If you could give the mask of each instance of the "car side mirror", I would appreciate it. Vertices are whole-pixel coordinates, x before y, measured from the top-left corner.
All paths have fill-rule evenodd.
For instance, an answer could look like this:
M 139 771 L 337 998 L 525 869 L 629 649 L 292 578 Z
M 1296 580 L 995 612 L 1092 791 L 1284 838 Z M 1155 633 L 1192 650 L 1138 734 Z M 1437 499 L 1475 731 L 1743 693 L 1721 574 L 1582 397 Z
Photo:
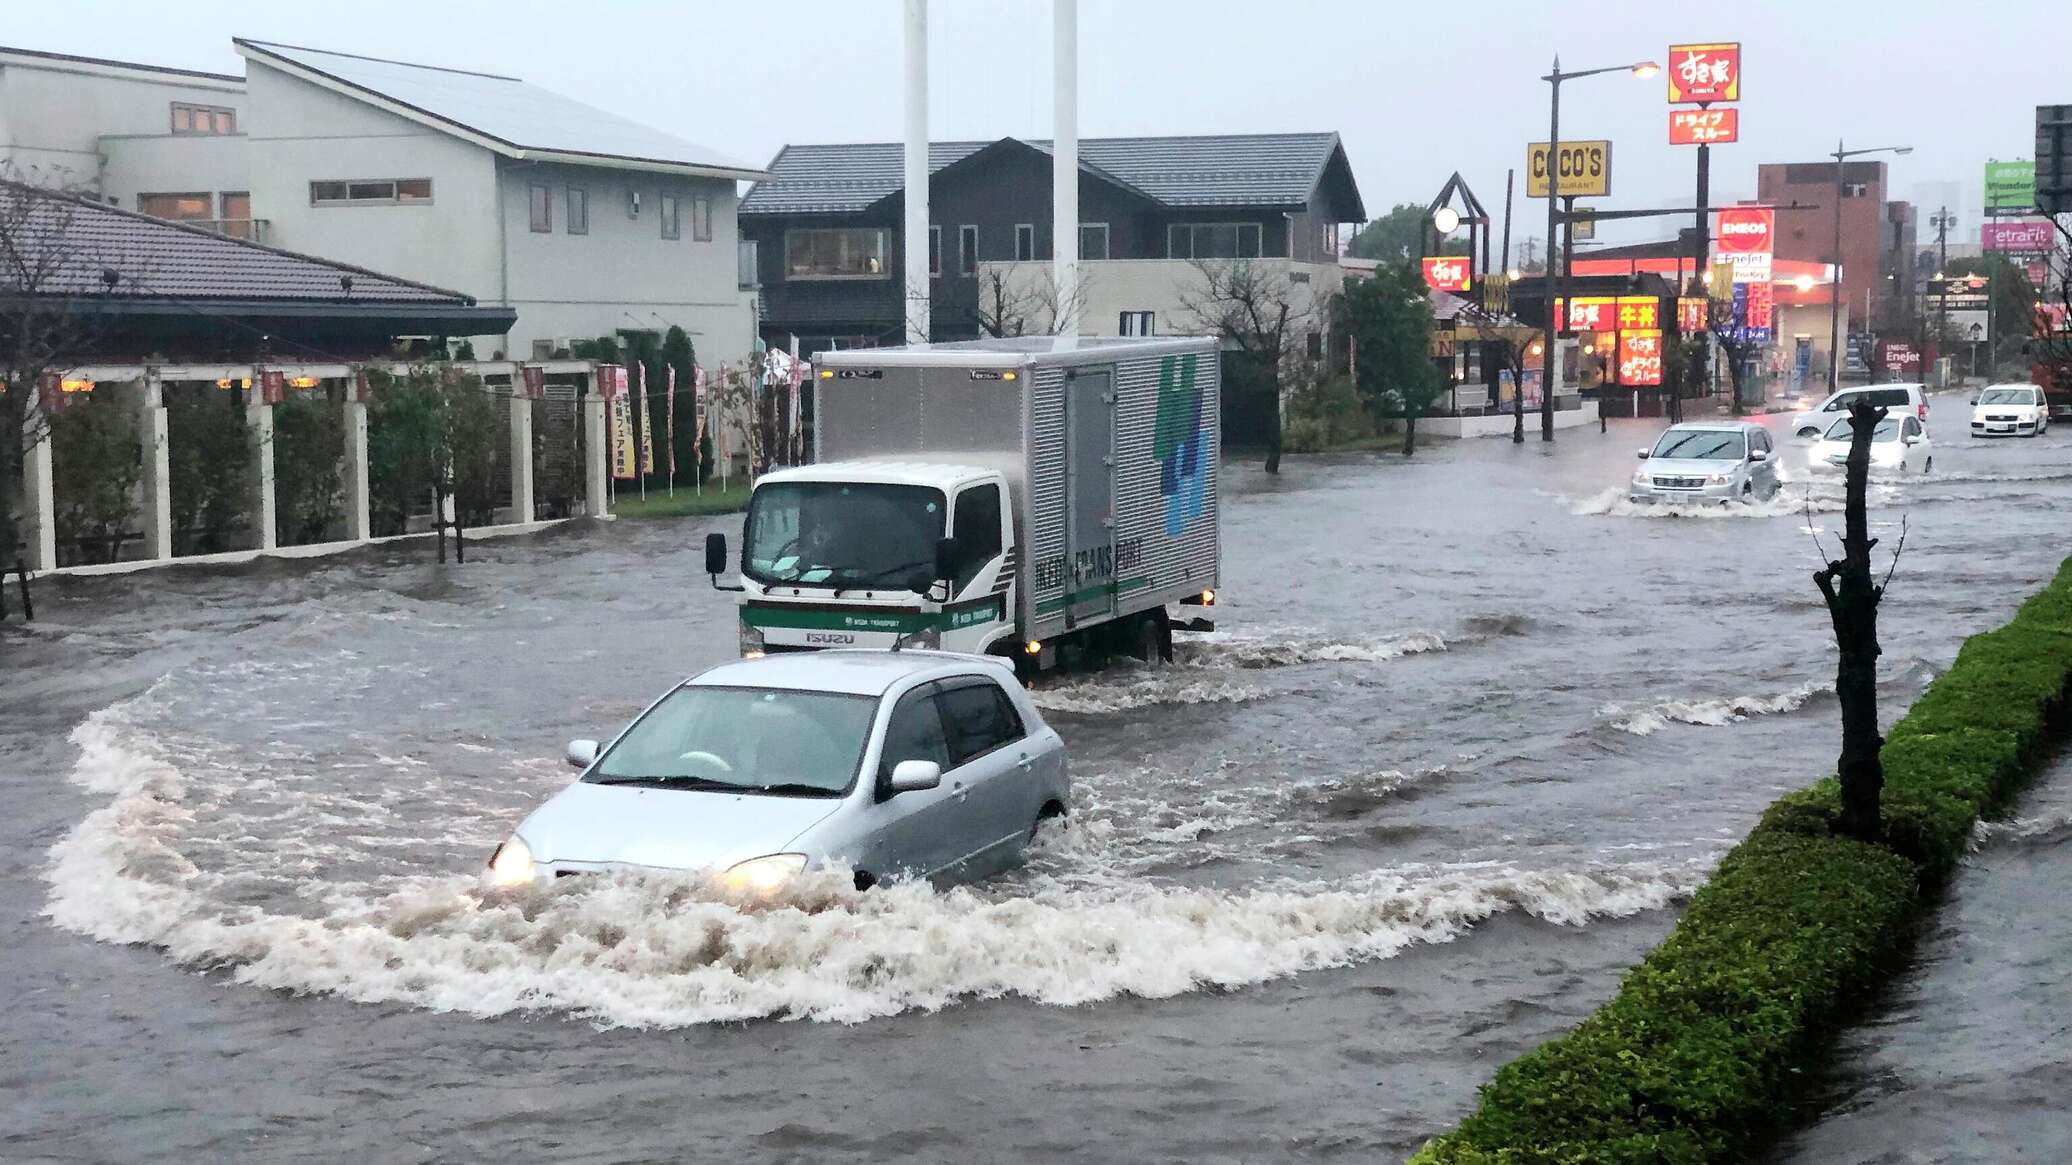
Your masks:
M 1644 460 L 1648 459 L 1650 456 L 1650 450 L 1647 448 L 1642 448 L 1638 450 L 1638 458 Z
M 893 794 L 931 789 L 940 786 L 941 768 L 937 762 L 917 759 L 899 762 L 893 769 L 889 783 L 890 789 Z
M 1769 455 L 1768 451 L 1760 449 L 1750 450 L 1749 461 L 1753 463 L 1760 462 L 1765 462 L 1769 459 Z
M 1975 397 L 1971 397 L 1969 401 L 1970 405 L 1976 406 L 1979 402 L 1979 398 Z
M 589 767 L 595 761 L 599 751 L 599 741 L 592 739 L 575 739 L 568 742 L 566 749 L 566 761 L 571 767 L 582 769 Z

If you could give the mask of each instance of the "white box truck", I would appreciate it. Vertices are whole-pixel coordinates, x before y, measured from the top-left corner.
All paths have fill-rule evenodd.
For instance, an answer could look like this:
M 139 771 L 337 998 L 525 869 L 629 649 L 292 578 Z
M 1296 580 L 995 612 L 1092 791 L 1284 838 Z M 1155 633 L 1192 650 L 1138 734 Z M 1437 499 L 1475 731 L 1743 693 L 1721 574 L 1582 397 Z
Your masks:
M 1219 356 L 1213 339 L 1033 337 L 826 352 L 815 355 L 814 464 L 769 473 L 757 481 L 749 502 L 738 566 L 740 650 L 747 654 L 839 647 L 919 646 L 1012 656 L 1025 673 L 1090 653 L 1169 658 L 1173 628 L 1208 630 L 1207 619 L 1180 620 L 1169 607 L 1213 605 L 1218 579 Z M 732 569 L 724 535 L 712 534 L 705 550 L 713 580 Z

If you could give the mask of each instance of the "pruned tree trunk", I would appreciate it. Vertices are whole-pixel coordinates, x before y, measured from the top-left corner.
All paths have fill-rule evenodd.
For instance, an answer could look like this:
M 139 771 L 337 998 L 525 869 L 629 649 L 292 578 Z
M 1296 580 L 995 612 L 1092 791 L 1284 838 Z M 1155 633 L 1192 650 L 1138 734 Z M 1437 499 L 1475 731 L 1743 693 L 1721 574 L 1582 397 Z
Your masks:
M 1878 541 L 1868 535 L 1866 497 L 1871 437 L 1888 410 L 1859 401 L 1850 408 L 1852 439 L 1846 462 L 1845 526 L 1841 559 L 1829 562 L 1813 576 L 1827 604 L 1838 647 L 1837 693 L 1843 717 L 1843 746 L 1837 763 L 1842 805 L 1837 830 L 1847 836 L 1871 842 L 1883 837 L 1879 798 L 1883 782 L 1877 709 L 1876 663 L 1881 651 L 1877 636 L 1877 611 L 1885 587 L 1872 581 L 1869 554 Z
M 1277 475 L 1279 470 L 1284 440 L 1281 393 L 1278 377 L 1274 377 L 1273 389 L 1274 401 L 1271 416 L 1268 447 L 1263 470 L 1270 475 Z
M 1404 419 L 1405 427 L 1402 454 L 1407 457 L 1413 455 L 1415 451 L 1416 414 L 1406 412 Z

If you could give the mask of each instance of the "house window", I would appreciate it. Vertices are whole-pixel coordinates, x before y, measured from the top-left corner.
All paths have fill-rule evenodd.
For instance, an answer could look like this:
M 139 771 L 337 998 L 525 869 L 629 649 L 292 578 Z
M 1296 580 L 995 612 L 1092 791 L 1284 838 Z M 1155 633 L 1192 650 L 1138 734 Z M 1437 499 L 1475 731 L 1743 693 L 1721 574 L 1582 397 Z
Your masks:
M 641 191 L 629 187 L 627 194 L 627 218 L 632 219 L 638 219 L 641 209 Z
M 1018 224 L 1015 228 L 1015 257 L 1017 261 L 1032 261 L 1035 257 L 1035 227 L 1031 224 Z
M 1169 228 L 1169 257 L 1176 259 L 1244 258 L 1260 257 L 1261 253 L 1261 229 L 1258 223 L 1220 223 L 1216 224 L 1172 224 Z
M 940 226 L 930 225 L 929 230 L 929 251 L 928 256 L 929 274 L 933 277 L 939 277 L 942 273 L 942 234 Z
M 1154 311 L 1123 311 L 1119 313 L 1118 328 L 1118 336 L 1149 336 L 1155 334 L 1155 315 Z
M 664 193 L 658 196 L 658 206 L 661 238 L 668 240 L 679 239 L 681 235 L 681 227 L 679 215 L 679 199 L 677 195 Z
M 146 193 L 137 195 L 137 210 L 150 216 L 172 220 L 207 220 L 213 218 L 213 196 L 206 192 L 193 193 Z
M 570 186 L 566 191 L 566 232 L 572 235 L 583 235 L 588 233 L 587 188 Z
M 223 222 L 220 232 L 231 237 L 248 239 L 252 237 L 250 192 L 236 191 L 226 191 L 219 194 L 220 216 Z
M 390 179 L 386 180 L 322 180 L 309 182 L 310 205 L 429 203 L 432 196 L 431 179 Z
M 889 232 L 881 228 L 834 228 L 830 229 L 795 229 L 786 232 L 786 277 L 790 279 L 875 279 L 887 277 L 886 256 Z
M 1104 223 L 1081 224 L 1079 231 L 1079 258 L 1089 260 L 1105 260 L 1110 257 L 1109 246 L 1109 225 Z
M 176 134 L 195 134 L 226 135 L 236 133 L 236 111 L 229 108 L 202 106 L 184 103 L 171 103 L 171 131 Z
M 711 210 L 711 198 L 703 196 L 697 196 L 692 198 L 693 238 L 698 241 L 711 241 L 713 237 Z
M 978 261 L 978 226 L 968 224 L 959 227 L 959 244 L 960 248 L 959 271 L 961 275 L 970 276 L 975 274 Z
M 529 214 L 530 230 L 535 233 L 552 233 L 552 203 L 551 188 L 545 185 L 534 184 L 530 186 L 530 210 Z
M 1334 222 L 1322 223 L 1320 240 L 1322 255 L 1328 260 L 1335 260 L 1338 254 L 1339 244 L 1339 231 L 1338 224 Z
M 1844 196 L 1854 198 L 1866 197 L 1869 186 L 1865 183 L 1847 183 L 1844 187 Z

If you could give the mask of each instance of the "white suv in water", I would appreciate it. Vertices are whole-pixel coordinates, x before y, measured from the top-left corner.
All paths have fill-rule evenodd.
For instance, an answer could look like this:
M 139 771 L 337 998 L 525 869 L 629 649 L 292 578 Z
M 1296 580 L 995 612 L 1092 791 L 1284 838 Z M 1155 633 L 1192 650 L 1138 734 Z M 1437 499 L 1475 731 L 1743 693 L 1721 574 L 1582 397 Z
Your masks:
M 1630 481 L 1629 497 L 1632 501 L 1673 503 L 1751 501 L 1773 497 L 1780 488 L 1770 433 L 1761 425 L 1747 422 L 1691 422 L 1670 426 L 1652 447 L 1638 451 L 1643 462 Z
M 1930 413 L 1924 386 L 1918 383 L 1890 383 L 1846 388 L 1835 392 L 1813 409 L 1793 414 L 1787 430 L 1799 438 L 1819 438 L 1829 429 L 1837 416 L 1845 415 L 1858 398 L 1868 397 L 1870 404 L 1887 406 L 1889 416 L 1911 411 L 1925 427 Z
M 1987 386 L 1973 402 L 1970 430 L 1972 437 L 1997 436 L 2040 436 L 2048 430 L 2049 411 L 2041 389 L 2033 385 L 2014 383 Z

